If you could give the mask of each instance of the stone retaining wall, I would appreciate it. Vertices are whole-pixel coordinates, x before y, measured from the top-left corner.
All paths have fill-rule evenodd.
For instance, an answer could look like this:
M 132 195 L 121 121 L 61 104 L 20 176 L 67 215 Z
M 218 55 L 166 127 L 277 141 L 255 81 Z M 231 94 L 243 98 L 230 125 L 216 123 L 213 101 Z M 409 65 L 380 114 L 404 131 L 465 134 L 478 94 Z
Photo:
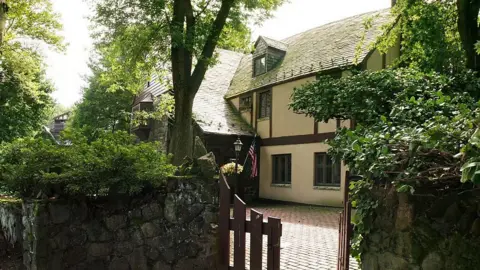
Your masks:
M 480 248 L 480 194 L 477 190 L 461 191 L 453 189 L 449 191 L 433 191 L 429 194 L 419 192 L 414 195 L 403 193 L 397 193 L 394 188 L 386 191 L 382 188 L 373 192 L 378 200 L 378 207 L 369 226 L 370 232 L 364 239 L 362 247 L 363 252 L 361 256 L 362 269 L 371 270 L 387 269 L 392 270 L 404 270 L 408 269 L 423 270 L 461 270 L 480 269 L 480 257 L 477 252 Z
M 23 206 L 24 244 L 24 263 L 27 269 L 49 270 L 66 269 L 154 270 L 175 269 L 215 269 L 216 255 L 216 237 L 218 213 L 218 183 L 214 180 L 170 178 L 165 189 L 135 199 L 131 198 L 73 202 L 54 201 L 42 202 L 35 201 L 25 202 Z
M 4 200 L 0 200 L 0 256 L 5 256 L 7 252 L 13 249 L 19 248 L 22 243 L 22 233 L 23 229 L 22 222 L 22 206 L 20 200 L 14 200 L 6 199 Z

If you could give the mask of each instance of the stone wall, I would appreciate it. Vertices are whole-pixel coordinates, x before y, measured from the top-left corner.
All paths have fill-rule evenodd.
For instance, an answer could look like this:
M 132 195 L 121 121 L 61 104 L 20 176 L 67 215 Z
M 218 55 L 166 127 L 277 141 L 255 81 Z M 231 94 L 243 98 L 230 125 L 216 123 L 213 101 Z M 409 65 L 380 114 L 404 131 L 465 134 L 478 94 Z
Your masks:
M 375 191 L 374 195 L 378 200 L 378 206 L 369 226 L 371 230 L 366 236 L 362 244 L 362 269 L 373 270 L 379 269 L 400 270 L 410 269 L 427 270 L 480 269 L 480 257 L 477 252 L 480 248 L 480 194 L 477 190 L 463 191 L 456 190 L 446 191 L 424 192 L 420 191 L 413 195 L 405 193 L 397 193 L 394 188 L 388 191 L 381 189 Z
M 21 247 L 22 241 L 22 233 L 23 229 L 22 224 L 22 208 L 20 200 L 6 199 L 0 201 L 0 256 L 5 256 L 6 254 L 14 249 Z
M 23 206 L 24 242 L 24 263 L 27 269 L 49 270 L 64 269 L 156 270 L 175 269 L 215 269 L 216 253 L 216 236 L 218 212 L 218 183 L 214 180 L 170 178 L 164 189 L 135 198 L 93 200 L 72 202 L 54 201 L 43 202 L 33 201 L 25 202 Z

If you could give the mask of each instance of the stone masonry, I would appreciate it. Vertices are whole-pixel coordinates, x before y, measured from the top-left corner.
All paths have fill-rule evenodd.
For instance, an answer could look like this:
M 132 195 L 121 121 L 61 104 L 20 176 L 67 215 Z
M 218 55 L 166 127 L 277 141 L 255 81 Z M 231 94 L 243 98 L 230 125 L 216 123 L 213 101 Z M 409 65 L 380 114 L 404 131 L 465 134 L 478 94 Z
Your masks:
M 70 269 L 147 270 L 188 269 L 215 269 L 217 237 L 216 239 L 218 207 L 218 183 L 213 180 L 205 180 L 194 176 L 194 178 L 170 178 L 164 189 L 133 198 L 105 199 L 73 201 L 28 201 L 23 204 L 23 224 L 25 228 L 23 234 L 24 263 L 27 270 L 33 269 L 44 270 Z
M 362 269 L 371 270 L 380 270 L 384 269 L 395 270 L 451 270 L 455 269 L 462 270 L 480 269 L 480 258 L 477 253 L 480 248 L 480 192 L 474 189 L 463 192 L 453 189 L 433 196 L 419 193 L 412 195 L 405 193 L 397 193 L 394 188 L 389 190 L 379 188 L 373 193 L 378 200 L 378 205 L 372 218 L 367 225 L 370 231 L 363 239 L 361 257 Z

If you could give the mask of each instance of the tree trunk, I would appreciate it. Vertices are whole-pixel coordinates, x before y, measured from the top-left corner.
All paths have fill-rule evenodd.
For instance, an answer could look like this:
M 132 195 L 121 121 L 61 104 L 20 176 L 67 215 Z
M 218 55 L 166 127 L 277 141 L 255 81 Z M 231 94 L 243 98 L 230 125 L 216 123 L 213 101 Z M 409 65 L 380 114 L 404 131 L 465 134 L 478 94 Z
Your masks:
M 172 40 L 171 45 L 172 76 L 175 100 L 175 122 L 173 127 L 169 151 L 174 154 L 173 165 L 180 165 L 186 156 L 191 156 L 193 151 L 192 107 L 194 98 L 203 80 L 210 61 L 218 42 L 218 40 L 235 0 L 222 0 L 220 8 L 203 47 L 201 55 L 198 60 L 197 64 L 192 72 L 193 51 L 192 46 L 196 32 L 196 24 L 191 3 L 191 0 L 175 0 L 173 3 L 173 15 L 170 28 Z
M 0 47 L 3 43 L 3 41 L 6 29 L 7 15 L 8 7 L 5 1 L 6 0 L 0 0 Z
M 478 40 L 479 33 L 478 22 L 478 17 L 480 6 L 480 0 L 457 0 L 458 19 L 457 21 L 458 29 L 462 43 L 463 48 L 465 52 L 466 60 L 466 67 L 475 70 L 480 70 L 480 60 L 477 53 L 475 49 L 475 45 Z
M 194 96 L 190 95 L 188 89 L 183 89 L 179 91 L 176 88 L 175 94 L 175 121 L 173 127 L 169 150 L 174 154 L 173 161 L 173 165 L 181 165 L 185 157 L 192 155 L 193 149 L 193 139 L 192 116 L 192 111 Z

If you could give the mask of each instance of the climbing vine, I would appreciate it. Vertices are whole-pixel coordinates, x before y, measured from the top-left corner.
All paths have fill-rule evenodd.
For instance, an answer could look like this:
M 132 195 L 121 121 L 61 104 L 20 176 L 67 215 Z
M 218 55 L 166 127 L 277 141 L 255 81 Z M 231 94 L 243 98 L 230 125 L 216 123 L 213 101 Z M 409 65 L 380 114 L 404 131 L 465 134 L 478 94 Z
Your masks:
M 373 182 L 366 180 L 362 180 L 351 183 L 350 187 L 351 193 L 350 197 L 352 201 L 352 205 L 355 209 L 355 212 L 352 218 L 352 222 L 354 225 L 354 234 L 353 234 L 351 254 L 359 261 L 362 250 L 362 240 L 369 234 L 371 230 L 375 211 L 378 206 L 378 201 L 371 196 L 371 194 L 373 187 Z

